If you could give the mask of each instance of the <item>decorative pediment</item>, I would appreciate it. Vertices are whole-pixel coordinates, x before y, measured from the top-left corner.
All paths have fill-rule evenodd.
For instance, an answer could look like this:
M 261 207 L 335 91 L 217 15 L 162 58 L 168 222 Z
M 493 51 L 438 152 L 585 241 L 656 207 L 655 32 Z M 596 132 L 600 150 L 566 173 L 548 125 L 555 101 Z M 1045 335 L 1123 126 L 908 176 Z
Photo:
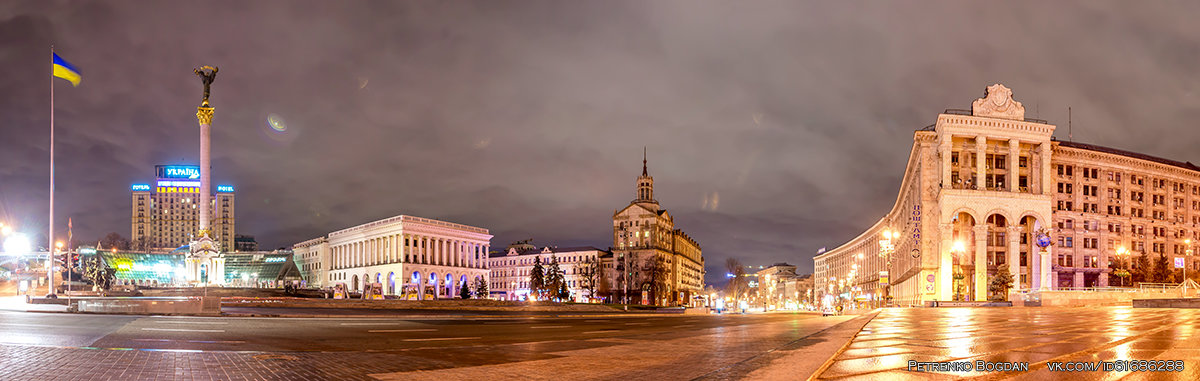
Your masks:
M 987 87 L 984 97 L 976 100 L 972 104 L 972 115 L 976 116 L 991 117 L 1016 120 L 1020 121 L 1024 120 L 1025 109 L 1021 103 L 1012 99 L 1012 91 L 1008 88 L 1001 84 L 995 84 Z

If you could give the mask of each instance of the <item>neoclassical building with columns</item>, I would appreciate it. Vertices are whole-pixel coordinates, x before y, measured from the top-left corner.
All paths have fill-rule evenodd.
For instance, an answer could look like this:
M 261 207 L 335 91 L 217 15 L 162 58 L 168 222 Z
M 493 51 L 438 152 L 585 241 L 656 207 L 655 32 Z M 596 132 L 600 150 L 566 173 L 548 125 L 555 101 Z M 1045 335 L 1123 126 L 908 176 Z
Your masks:
M 1139 255 L 1165 256 L 1189 269 L 1200 270 L 1200 262 L 1194 259 L 1193 241 L 1200 241 L 1200 169 L 1192 164 L 1094 145 L 1052 139 L 1055 126 L 1043 120 L 1025 118 L 1024 108 L 1004 85 L 988 86 L 984 97 L 974 101 L 971 110 L 947 110 L 938 116 L 935 124 L 914 132 L 914 139 L 898 195 L 892 209 L 858 237 L 815 257 L 815 291 L 836 299 L 879 300 L 890 295 L 897 305 L 910 305 L 935 300 L 985 300 L 990 297 L 987 284 L 1003 266 L 1014 276 L 1015 290 L 1070 289 L 1081 290 L 1118 284 L 1109 266 L 1117 258 L 1129 263 Z M 1044 234 L 1052 244 L 1044 249 L 1034 244 Z
M 325 236 L 299 243 L 293 246 L 295 260 L 309 286 L 330 287 L 342 283 L 350 290 L 363 290 L 368 283 L 381 283 L 385 295 L 395 295 L 409 299 L 456 298 L 464 281 L 471 287 L 476 277 L 488 282 L 488 253 L 492 236 L 487 229 L 425 218 L 402 215 L 332 232 Z

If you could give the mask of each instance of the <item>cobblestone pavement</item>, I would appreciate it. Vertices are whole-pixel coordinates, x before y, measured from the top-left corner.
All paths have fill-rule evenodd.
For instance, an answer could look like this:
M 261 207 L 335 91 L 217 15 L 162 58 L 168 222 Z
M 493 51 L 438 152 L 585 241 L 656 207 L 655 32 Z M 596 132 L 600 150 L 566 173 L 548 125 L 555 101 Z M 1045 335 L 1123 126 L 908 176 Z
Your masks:
M 1200 380 L 1200 310 L 1170 309 L 1136 309 L 1129 307 L 1097 307 L 1093 308 L 957 308 L 885 309 L 869 322 L 818 378 L 862 380 L 976 378 L 982 379 L 1159 380 Z M 1115 360 L 1184 360 L 1185 368 L 1183 372 L 1106 372 L 1102 371 L 1056 372 L 1050 370 L 1050 363 L 1111 361 Z M 1029 371 L 998 371 L 917 372 L 908 370 L 909 361 L 939 362 L 968 361 L 975 366 L 977 360 L 992 362 L 1027 362 Z

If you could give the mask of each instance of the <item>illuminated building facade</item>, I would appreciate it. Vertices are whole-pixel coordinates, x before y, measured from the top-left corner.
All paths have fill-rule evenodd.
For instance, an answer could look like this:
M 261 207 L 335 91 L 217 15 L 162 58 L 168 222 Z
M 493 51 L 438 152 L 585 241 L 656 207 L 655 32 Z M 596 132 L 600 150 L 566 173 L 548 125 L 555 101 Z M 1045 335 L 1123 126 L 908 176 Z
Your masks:
M 1024 107 L 1012 98 L 1011 90 L 999 84 L 988 87 L 984 97 L 973 102 L 971 110 L 949 110 L 939 115 L 935 124 L 916 131 L 899 193 L 892 209 L 869 229 L 843 245 L 815 256 L 815 291 L 829 300 L 879 301 L 890 295 L 898 305 L 918 305 L 928 301 L 989 300 L 988 282 L 1003 268 L 1013 275 L 1016 290 L 1077 289 L 1118 285 L 1109 264 L 1117 259 L 1131 261 L 1141 255 L 1164 255 L 1189 269 L 1200 270 L 1192 245 L 1200 238 L 1200 166 L 1093 145 L 1053 140 L 1054 126 L 1042 120 L 1024 118 Z M 1051 245 L 1042 249 L 1037 243 L 1042 238 Z
M 294 258 L 302 277 L 310 287 L 333 287 L 340 284 L 352 291 L 363 291 L 368 284 L 379 283 L 385 295 L 395 295 L 409 299 L 456 298 L 463 282 L 474 282 L 477 277 L 487 281 L 487 255 L 491 237 L 487 229 L 430 219 L 402 215 L 332 232 L 325 236 L 293 245 Z
M 132 184 L 131 241 L 135 250 L 172 249 L 190 244 L 199 230 L 200 177 L 199 166 L 171 165 L 157 165 L 156 170 L 156 182 L 152 184 Z M 234 248 L 235 232 L 235 193 L 232 185 L 218 185 L 210 207 L 213 238 L 223 248 Z
M 613 216 L 613 255 L 604 257 L 603 268 L 608 271 L 606 287 L 615 295 L 623 293 L 628 282 L 628 296 L 631 303 L 670 305 L 691 305 L 703 290 L 704 262 L 699 244 L 680 229 L 675 229 L 673 217 L 654 199 L 653 177 L 649 176 L 644 157 L 642 175 L 637 178 L 636 198 L 627 206 L 615 212 Z M 659 295 L 655 295 L 656 274 L 665 278 L 659 281 L 666 287 Z M 628 274 L 621 274 L 627 263 L 629 269 Z M 614 301 L 622 301 L 622 297 L 618 296 Z
M 505 252 L 495 253 L 489 258 L 490 275 L 489 292 L 492 298 L 500 300 L 529 300 L 530 274 L 536 258 L 541 258 L 543 269 L 548 269 L 551 258 L 557 259 L 573 301 L 580 302 L 588 302 L 592 296 L 584 276 L 586 266 L 594 266 L 595 274 L 592 281 L 596 282 L 593 290 L 598 290 L 603 273 L 600 269 L 601 256 L 611 255 L 607 251 L 593 247 L 546 247 L 539 249 L 529 243 L 510 246 Z

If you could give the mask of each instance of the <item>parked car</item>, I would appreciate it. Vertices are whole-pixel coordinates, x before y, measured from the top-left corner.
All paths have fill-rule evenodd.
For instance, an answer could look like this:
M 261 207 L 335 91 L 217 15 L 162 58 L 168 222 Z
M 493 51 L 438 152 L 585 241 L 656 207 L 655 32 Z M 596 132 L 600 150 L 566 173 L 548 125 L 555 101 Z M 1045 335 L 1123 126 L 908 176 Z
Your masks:
M 830 306 L 826 306 L 822 308 L 822 316 L 831 316 L 836 315 L 836 312 L 834 308 Z

